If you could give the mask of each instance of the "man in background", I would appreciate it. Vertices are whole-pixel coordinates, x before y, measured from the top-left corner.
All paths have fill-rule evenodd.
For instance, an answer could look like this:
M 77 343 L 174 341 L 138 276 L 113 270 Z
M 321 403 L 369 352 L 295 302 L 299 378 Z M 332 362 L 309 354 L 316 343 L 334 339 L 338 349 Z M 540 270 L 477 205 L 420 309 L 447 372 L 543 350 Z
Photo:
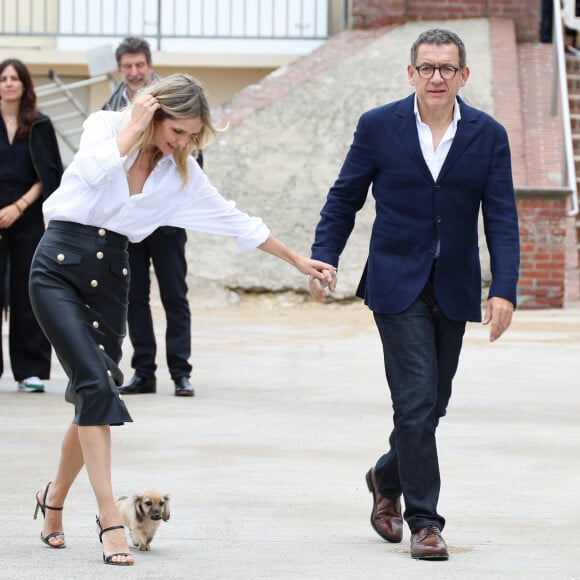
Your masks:
M 156 393 L 156 343 L 150 303 L 150 266 L 152 262 L 158 282 L 161 300 L 166 316 L 166 351 L 167 365 L 174 384 L 176 396 L 194 396 L 194 391 L 189 380 L 192 368 L 189 360 L 191 353 L 191 317 L 187 294 L 188 289 L 186 281 L 187 265 L 185 254 L 187 237 L 185 229 L 169 226 L 159 228 L 141 242 L 129 244 L 129 259 L 131 271 L 128 311 L 128 323 L 129 335 L 134 351 L 130 362 L 135 372 L 131 380 L 118 389 L 121 394 Z M 153 82 L 157 77 L 153 70 L 150 46 L 146 40 L 138 37 L 127 37 L 117 48 L 115 54 L 122 81 L 103 108 L 107 110 L 119 110 L 127 106 L 139 91 Z M 203 164 L 200 156 L 197 162 Z

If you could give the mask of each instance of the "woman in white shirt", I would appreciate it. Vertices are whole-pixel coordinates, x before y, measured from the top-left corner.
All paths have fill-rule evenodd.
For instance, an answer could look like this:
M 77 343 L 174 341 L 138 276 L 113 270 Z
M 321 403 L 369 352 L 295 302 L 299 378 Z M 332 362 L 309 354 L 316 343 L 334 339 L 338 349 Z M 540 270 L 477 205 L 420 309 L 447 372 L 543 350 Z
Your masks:
M 123 380 L 118 366 L 125 329 L 129 278 L 127 240 L 137 243 L 163 224 L 232 237 L 240 251 L 257 247 L 292 264 L 301 272 L 327 283 L 332 290 L 336 279 L 333 266 L 301 256 L 273 237 L 261 219 L 246 215 L 219 194 L 189 153 L 201 149 L 215 132 L 211 122 L 208 103 L 201 86 L 188 75 L 176 74 L 148 86 L 135 100 L 131 108 L 121 112 L 99 111 L 86 120 L 78 153 L 65 172 L 60 186 L 42 206 L 48 226 L 35 254 L 30 279 L 31 300 L 36 317 L 51 342 L 69 379 L 65 400 L 75 405 L 75 416 L 64 437 L 60 462 L 54 479 L 36 497 L 36 516 L 39 508 L 45 518 L 40 539 L 51 548 L 65 548 L 61 509 L 72 483 L 85 464 L 100 512 L 97 518 L 99 538 L 103 544 L 103 562 L 116 565 L 133 565 L 111 484 L 111 427 L 132 420 L 117 391 Z

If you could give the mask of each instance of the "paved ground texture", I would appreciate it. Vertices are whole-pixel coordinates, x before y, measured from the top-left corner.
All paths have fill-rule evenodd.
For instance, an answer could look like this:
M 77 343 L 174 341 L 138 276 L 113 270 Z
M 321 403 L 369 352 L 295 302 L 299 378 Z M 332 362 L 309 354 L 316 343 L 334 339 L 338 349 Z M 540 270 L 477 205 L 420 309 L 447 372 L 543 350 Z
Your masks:
M 65 378 L 57 363 L 45 394 L 17 393 L 7 371 L 0 382 L 0 432 L 3 541 L 0 546 L 0 577 L 15 579 L 169 578 L 222 579 L 360 579 L 373 578 L 496 579 L 580 579 L 580 498 L 580 400 L 578 396 L 580 356 L 580 304 L 563 311 L 519 311 L 511 330 L 499 343 L 489 345 L 486 328 L 470 324 L 451 408 L 438 433 L 444 486 L 439 507 L 448 520 L 445 535 L 452 556 L 448 562 L 416 562 L 409 557 L 409 530 L 399 546 L 382 541 L 369 526 L 371 500 L 363 475 L 382 450 L 392 422 L 377 336 L 369 312 L 361 304 L 341 305 L 296 304 L 270 297 L 228 308 L 194 310 L 195 399 L 174 398 L 165 367 L 160 369 L 158 394 L 126 397 L 135 423 L 114 429 L 114 488 L 119 495 L 129 495 L 152 486 L 163 488 L 172 496 L 172 519 L 161 525 L 149 553 L 137 553 L 133 568 L 104 568 L 94 524 L 95 505 L 85 472 L 74 486 L 65 510 L 66 550 L 50 550 L 39 541 L 40 521 L 33 521 L 34 495 L 52 476 L 59 450 L 59 441 L 73 410 L 63 401 Z M 125 373 L 130 374 L 128 350 L 123 361 Z

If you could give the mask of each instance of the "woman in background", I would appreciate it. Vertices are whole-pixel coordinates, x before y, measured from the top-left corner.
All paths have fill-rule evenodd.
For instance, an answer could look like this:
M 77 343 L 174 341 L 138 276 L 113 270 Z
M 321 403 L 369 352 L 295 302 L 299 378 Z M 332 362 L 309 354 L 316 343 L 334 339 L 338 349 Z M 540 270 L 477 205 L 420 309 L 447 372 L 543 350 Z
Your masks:
M 63 171 L 63 167 L 53 126 L 49 118 L 37 111 L 34 87 L 27 67 L 18 59 L 6 59 L 0 65 L 0 306 L 9 308 L 9 348 L 12 371 L 20 391 L 44 392 L 44 381 L 50 377 L 51 347 L 37 322 L 31 307 L 28 289 L 28 278 L 34 251 L 44 232 L 42 202 L 58 187 Z M 3 371 L 3 361 L 0 355 L 0 376 Z M 0 333 L 2 321 L 0 315 Z

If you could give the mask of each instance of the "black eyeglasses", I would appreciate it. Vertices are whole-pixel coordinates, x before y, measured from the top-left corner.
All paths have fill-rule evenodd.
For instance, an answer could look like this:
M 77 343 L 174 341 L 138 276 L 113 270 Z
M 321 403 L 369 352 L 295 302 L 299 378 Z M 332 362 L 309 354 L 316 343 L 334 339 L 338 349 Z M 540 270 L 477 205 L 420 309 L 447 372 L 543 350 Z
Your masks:
M 463 67 L 455 67 L 450 65 L 446 65 L 438 67 L 432 65 L 424 64 L 425 65 L 416 66 L 414 67 L 417 72 L 421 78 L 426 79 L 430 79 L 435 75 L 435 71 L 439 71 L 440 76 L 445 80 L 450 80 L 454 78 L 458 71 L 462 70 Z

